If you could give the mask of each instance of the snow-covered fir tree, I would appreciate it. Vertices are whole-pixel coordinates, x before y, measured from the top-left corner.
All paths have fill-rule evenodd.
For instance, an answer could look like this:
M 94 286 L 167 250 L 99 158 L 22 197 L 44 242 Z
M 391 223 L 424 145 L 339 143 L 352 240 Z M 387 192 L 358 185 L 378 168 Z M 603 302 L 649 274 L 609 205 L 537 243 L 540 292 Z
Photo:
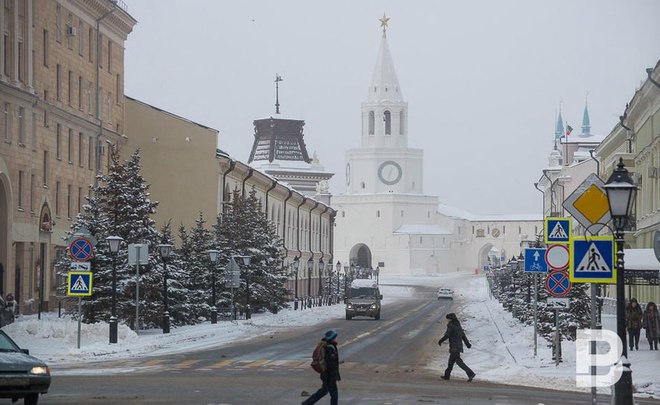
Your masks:
M 211 293 L 211 279 L 210 275 L 211 263 L 209 258 L 208 251 L 211 247 L 213 242 L 213 237 L 210 230 L 205 228 L 206 221 L 200 212 L 193 229 L 189 232 L 182 226 L 179 232 L 179 236 L 181 240 L 181 245 L 180 254 L 182 262 L 182 271 L 185 275 L 185 279 L 181 281 L 184 288 L 188 290 L 189 311 L 192 318 L 191 322 L 199 322 L 210 318 L 211 310 L 211 305 L 210 301 Z
M 241 256 L 250 256 L 251 260 L 250 264 L 246 266 L 239 259 L 238 264 L 241 269 L 241 286 L 236 292 L 235 301 L 245 307 L 249 304 L 253 312 L 259 312 L 267 309 L 282 308 L 287 306 L 288 290 L 284 287 L 287 277 L 283 267 L 282 254 L 282 242 L 276 232 L 273 224 L 262 210 L 262 206 L 256 196 L 256 192 L 253 188 L 247 197 L 243 197 L 238 190 L 234 190 L 231 205 L 219 217 L 215 229 L 219 245 L 223 247 L 223 253 Z

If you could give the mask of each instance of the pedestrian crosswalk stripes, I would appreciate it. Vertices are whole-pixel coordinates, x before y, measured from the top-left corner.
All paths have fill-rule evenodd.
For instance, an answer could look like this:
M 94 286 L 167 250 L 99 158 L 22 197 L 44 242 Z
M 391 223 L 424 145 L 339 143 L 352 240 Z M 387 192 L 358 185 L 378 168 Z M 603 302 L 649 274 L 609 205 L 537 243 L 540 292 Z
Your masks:
M 181 362 L 173 366 L 173 368 L 180 369 L 189 368 L 201 362 L 199 361 L 201 360 L 187 360 L 182 362 Z

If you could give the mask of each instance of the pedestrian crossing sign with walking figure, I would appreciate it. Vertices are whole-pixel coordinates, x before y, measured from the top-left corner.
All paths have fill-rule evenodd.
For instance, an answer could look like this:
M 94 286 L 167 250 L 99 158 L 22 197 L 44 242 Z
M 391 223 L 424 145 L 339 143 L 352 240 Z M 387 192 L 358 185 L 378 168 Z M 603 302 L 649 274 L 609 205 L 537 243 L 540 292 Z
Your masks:
M 68 272 L 67 285 L 67 296 L 92 296 L 92 272 L 74 271 Z
M 608 283 L 616 283 L 616 268 L 614 264 L 614 239 L 610 236 L 596 236 L 594 237 L 577 237 L 573 238 L 570 245 L 571 259 L 569 274 L 571 282 Z
M 555 217 L 545 217 L 544 236 L 545 244 L 566 244 L 570 243 L 572 226 L 572 222 L 570 217 L 565 217 L 561 218 Z

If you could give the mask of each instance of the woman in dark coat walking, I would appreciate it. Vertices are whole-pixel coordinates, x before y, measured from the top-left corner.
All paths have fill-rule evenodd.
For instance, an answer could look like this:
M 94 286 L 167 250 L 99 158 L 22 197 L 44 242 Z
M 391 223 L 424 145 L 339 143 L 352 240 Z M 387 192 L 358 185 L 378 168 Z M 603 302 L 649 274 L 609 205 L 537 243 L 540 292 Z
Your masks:
M 636 298 L 631 298 L 630 302 L 626 308 L 626 326 L 628 331 L 629 337 L 629 346 L 631 351 L 634 349 L 639 350 L 638 344 L 639 346 L 640 333 L 642 326 L 642 310 Z
M 444 341 L 449 340 L 449 352 L 450 354 L 447 367 L 444 373 L 444 375 L 440 377 L 445 380 L 449 380 L 454 364 L 456 364 L 467 373 L 469 383 L 474 379 L 476 374 L 464 363 L 460 356 L 463 351 L 463 341 L 468 348 L 471 348 L 471 344 L 467 338 L 455 314 L 453 313 L 446 314 L 446 319 L 448 319 L 447 329 L 443 337 L 438 341 L 438 345 L 442 345 Z
M 650 346 L 650 350 L 658 350 L 658 346 L 660 338 L 660 313 L 655 303 L 651 301 L 647 303 L 647 304 L 643 314 L 642 322 L 642 326 L 646 331 L 646 336 Z

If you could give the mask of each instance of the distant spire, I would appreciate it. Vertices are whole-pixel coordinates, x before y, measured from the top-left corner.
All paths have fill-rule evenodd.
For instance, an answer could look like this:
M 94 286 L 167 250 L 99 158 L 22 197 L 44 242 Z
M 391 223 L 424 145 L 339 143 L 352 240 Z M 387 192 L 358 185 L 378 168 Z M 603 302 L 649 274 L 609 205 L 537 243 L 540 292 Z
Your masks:
M 588 97 L 588 92 L 585 98 L 585 105 L 583 115 L 582 130 L 581 137 L 587 137 L 591 136 L 590 129 L 590 121 L 588 109 L 588 101 L 586 97 Z
M 400 102 L 403 100 L 394 66 L 387 41 L 386 32 L 390 18 L 387 18 L 384 14 L 383 18 L 379 19 L 383 28 L 383 34 L 369 90 L 368 101 L 375 102 L 387 101 Z
M 561 102 L 557 118 L 555 132 L 555 139 L 559 139 L 565 135 L 563 122 L 561 110 Z
M 283 81 L 283 80 L 276 72 L 276 77 L 275 81 L 276 85 L 276 105 L 275 103 L 276 109 L 276 114 L 280 114 L 279 107 L 280 106 L 279 101 L 279 82 Z

